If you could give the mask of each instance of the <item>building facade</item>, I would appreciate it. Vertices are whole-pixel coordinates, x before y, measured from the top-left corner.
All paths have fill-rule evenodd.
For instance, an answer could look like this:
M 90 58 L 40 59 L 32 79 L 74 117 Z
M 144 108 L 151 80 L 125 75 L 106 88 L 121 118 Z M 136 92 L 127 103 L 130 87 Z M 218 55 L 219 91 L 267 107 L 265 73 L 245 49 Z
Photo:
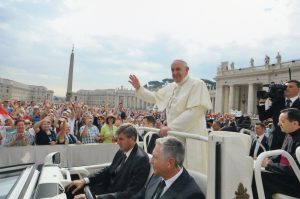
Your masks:
M 116 107 L 119 103 L 123 103 L 123 104 L 125 108 L 138 109 L 153 109 L 153 104 L 143 101 L 139 99 L 135 96 L 135 91 L 131 89 L 126 89 L 122 87 L 121 88 L 113 89 L 107 89 L 85 90 L 80 90 L 72 94 L 72 101 L 77 101 L 82 102 L 90 106 L 103 106 L 107 105 L 111 108 Z
M 247 115 L 257 114 L 257 110 L 256 106 L 258 101 L 256 95 L 257 91 L 262 89 L 261 88 L 265 85 L 269 84 L 273 82 L 277 84 L 283 84 L 287 81 L 290 80 L 289 75 L 289 68 L 291 72 L 291 79 L 300 80 L 300 60 L 294 60 L 285 62 L 281 62 L 281 57 L 278 56 L 277 63 L 273 64 L 269 63 L 268 55 L 267 57 L 266 55 L 265 64 L 261 66 L 253 66 L 253 59 L 251 59 L 251 67 L 241 68 L 235 69 L 232 64 L 229 68 L 228 62 L 222 62 L 218 69 L 217 75 L 214 79 L 216 80 L 216 95 L 214 100 L 213 98 L 214 110 L 215 113 L 229 113 L 233 110 L 242 111 L 243 114 L 249 114 Z
M 214 113 L 215 111 L 215 106 L 216 90 L 216 82 L 210 81 L 211 80 L 202 79 L 205 83 L 208 89 L 210 96 L 210 97 L 213 107 L 212 109 L 207 112 L 209 112 Z
M 54 92 L 52 90 L 48 90 L 46 87 L 42 86 L 27 85 L 22 83 L 7 79 L 0 78 L 0 98 L 2 99 L 6 99 L 10 100 L 11 99 L 29 101 L 44 102 L 42 101 L 47 100 L 52 101 Z

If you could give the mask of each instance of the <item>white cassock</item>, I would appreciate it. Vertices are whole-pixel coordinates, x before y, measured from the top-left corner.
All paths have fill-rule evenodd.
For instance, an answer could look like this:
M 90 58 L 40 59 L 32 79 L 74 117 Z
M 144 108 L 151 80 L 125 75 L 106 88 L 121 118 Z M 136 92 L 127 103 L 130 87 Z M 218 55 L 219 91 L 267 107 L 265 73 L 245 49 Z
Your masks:
M 205 117 L 206 111 L 212 108 L 210 97 L 206 84 L 201 80 L 192 78 L 187 76 L 178 84 L 174 82 L 164 87 L 156 92 L 152 92 L 142 87 L 139 88 L 136 93 L 138 98 L 156 104 L 159 111 L 166 110 L 167 124 L 169 129 L 173 131 L 178 131 L 192 133 L 204 136 L 208 136 L 206 128 L 206 122 Z M 187 139 L 186 146 L 186 157 L 185 164 L 189 170 L 190 169 L 198 171 L 207 175 L 207 163 L 208 147 L 206 142 Z

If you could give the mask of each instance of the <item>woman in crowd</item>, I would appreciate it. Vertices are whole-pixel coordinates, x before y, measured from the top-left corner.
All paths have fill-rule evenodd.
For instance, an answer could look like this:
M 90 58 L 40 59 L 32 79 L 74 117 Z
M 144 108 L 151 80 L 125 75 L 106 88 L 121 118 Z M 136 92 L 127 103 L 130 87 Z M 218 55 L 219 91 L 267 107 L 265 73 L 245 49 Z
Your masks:
M 81 142 L 77 140 L 77 138 L 71 134 L 70 133 L 70 126 L 68 121 L 63 118 L 61 118 L 60 121 L 60 130 L 57 136 L 57 144 L 81 144 Z
M 35 132 L 36 136 L 35 135 L 36 139 L 35 140 L 37 145 L 52 145 L 56 144 L 56 136 L 54 132 L 50 128 L 51 121 L 50 120 L 48 117 L 45 117 L 45 118 L 38 122 L 34 124 L 33 128 Z
M 112 143 L 116 141 L 115 136 L 116 130 L 117 132 L 117 127 L 114 125 L 116 120 L 116 117 L 114 115 L 110 114 L 111 115 L 108 115 L 106 119 L 106 123 L 102 126 L 100 136 L 102 142 L 105 143 Z
M 66 136 L 68 130 L 70 129 L 69 126 L 68 122 L 63 118 L 61 118 L 60 121 L 59 132 L 56 139 L 56 144 L 69 144 L 69 141 Z

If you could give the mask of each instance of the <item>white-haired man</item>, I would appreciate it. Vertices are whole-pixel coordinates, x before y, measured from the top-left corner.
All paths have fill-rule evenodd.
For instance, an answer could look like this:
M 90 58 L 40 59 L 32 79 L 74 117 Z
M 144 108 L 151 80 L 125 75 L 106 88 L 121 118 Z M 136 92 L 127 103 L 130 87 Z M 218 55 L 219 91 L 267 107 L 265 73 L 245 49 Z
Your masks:
M 170 136 L 162 138 L 158 138 L 150 162 L 153 168 L 153 172 L 154 174 L 147 185 L 134 196 L 130 199 L 157 199 L 161 198 L 170 199 L 204 199 L 205 197 L 198 186 L 194 180 L 183 166 L 185 151 L 183 143 L 175 137 Z

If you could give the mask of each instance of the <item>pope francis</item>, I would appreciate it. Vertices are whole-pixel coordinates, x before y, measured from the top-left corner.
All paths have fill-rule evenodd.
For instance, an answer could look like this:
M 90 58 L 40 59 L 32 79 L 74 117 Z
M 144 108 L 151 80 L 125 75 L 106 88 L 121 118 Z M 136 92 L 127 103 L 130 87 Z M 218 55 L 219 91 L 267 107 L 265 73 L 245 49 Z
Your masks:
M 143 100 L 151 103 L 155 103 L 160 111 L 166 111 L 167 123 L 167 127 L 163 127 L 160 131 L 160 136 L 166 136 L 168 130 L 187 132 L 207 136 L 205 116 L 206 111 L 212 108 L 212 106 L 209 93 L 205 83 L 202 80 L 193 78 L 188 75 L 189 71 L 189 68 L 186 62 L 182 60 L 174 60 L 171 66 L 172 77 L 174 82 L 166 86 L 155 92 L 150 91 L 141 86 L 139 80 L 136 76 L 131 74 L 129 77 L 129 81 L 136 90 L 137 97 Z M 185 165 L 190 169 L 198 171 L 205 174 L 207 173 L 207 143 L 193 140 L 187 139 L 186 144 L 186 160 Z

